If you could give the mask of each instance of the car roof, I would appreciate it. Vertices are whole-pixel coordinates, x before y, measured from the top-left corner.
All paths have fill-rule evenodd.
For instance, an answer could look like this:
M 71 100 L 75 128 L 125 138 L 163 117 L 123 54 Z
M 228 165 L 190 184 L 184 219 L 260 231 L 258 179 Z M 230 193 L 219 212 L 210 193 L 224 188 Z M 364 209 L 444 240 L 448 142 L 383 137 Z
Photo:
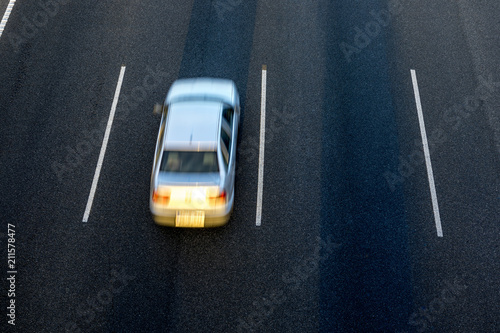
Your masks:
M 216 150 L 219 134 L 219 130 L 222 106 L 222 102 L 204 101 L 188 101 L 184 102 L 179 102 L 169 105 L 164 150 L 190 150 L 205 151 Z

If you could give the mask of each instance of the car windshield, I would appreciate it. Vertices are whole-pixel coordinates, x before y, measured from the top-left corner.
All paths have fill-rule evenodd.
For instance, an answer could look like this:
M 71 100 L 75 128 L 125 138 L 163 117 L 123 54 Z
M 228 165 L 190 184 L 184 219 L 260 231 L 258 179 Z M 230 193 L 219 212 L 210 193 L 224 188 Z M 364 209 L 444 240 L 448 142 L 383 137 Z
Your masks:
M 210 173 L 219 172 L 219 169 L 217 159 L 217 155 L 215 151 L 204 151 L 200 152 L 194 151 L 164 151 L 162 157 L 160 168 L 160 171 L 168 172 L 191 173 Z

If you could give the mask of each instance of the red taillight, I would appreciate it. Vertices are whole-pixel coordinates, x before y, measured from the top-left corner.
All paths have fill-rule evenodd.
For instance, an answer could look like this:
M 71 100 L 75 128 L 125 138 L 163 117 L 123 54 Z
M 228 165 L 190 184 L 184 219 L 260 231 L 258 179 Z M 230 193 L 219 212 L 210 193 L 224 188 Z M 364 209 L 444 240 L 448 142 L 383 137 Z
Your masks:
M 154 191 L 152 197 L 152 201 L 159 204 L 166 204 L 168 203 L 170 199 L 170 195 L 168 194 L 169 195 L 162 193 L 164 194 L 159 194 L 158 191 Z
M 222 190 L 217 196 L 209 197 L 210 201 L 214 202 L 216 204 L 225 204 L 226 202 L 226 191 Z
M 224 199 L 225 201 L 226 197 L 226 192 L 224 190 L 219 194 L 219 198 L 222 199 Z

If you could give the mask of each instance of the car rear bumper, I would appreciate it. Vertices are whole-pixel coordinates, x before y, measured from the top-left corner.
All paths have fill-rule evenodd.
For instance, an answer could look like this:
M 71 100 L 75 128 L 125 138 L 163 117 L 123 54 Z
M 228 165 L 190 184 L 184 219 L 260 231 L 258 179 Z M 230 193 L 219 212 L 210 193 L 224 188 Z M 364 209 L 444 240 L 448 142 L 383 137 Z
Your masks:
M 219 227 L 225 225 L 228 221 L 231 215 L 229 214 L 222 216 L 205 216 L 204 227 L 205 228 L 215 227 Z M 176 227 L 175 220 L 175 214 L 171 216 L 162 215 L 158 215 L 152 214 L 152 217 L 156 224 L 163 226 L 172 227 Z
M 217 227 L 223 226 L 228 222 L 232 212 L 233 207 L 232 202 L 226 206 L 226 208 L 219 213 L 209 212 L 205 212 L 204 228 Z M 152 217 L 156 224 L 163 226 L 172 227 L 177 227 L 175 222 L 176 218 L 176 210 L 168 210 L 156 209 L 152 204 L 150 207 Z

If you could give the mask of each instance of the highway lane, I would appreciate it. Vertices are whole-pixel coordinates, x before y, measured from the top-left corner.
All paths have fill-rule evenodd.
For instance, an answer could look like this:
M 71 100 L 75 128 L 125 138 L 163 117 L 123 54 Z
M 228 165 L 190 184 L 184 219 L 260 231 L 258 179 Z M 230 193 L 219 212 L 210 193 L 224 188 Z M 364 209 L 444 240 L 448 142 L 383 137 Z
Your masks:
M 129 151 L 140 152 L 141 165 L 137 165 L 137 158 L 130 159 L 129 177 L 142 180 L 133 186 L 120 182 L 113 174 L 112 170 L 105 174 L 109 182 L 116 184 L 114 189 L 105 189 L 101 196 L 102 201 L 96 205 L 95 221 L 106 221 L 118 216 L 120 220 L 129 221 L 142 227 L 145 233 L 134 240 L 138 250 L 138 260 L 131 261 L 129 249 L 125 246 L 131 240 L 124 235 L 116 237 L 118 243 L 124 245 L 114 248 L 112 257 L 119 262 L 125 261 L 141 283 L 134 286 L 134 293 L 120 299 L 120 304 L 108 318 L 109 328 L 117 330 L 130 329 L 156 331 L 235 331 L 237 323 L 235 309 L 239 309 L 240 303 L 258 282 L 258 276 L 251 275 L 255 264 L 252 260 L 256 238 L 248 232 L 252 227 L 253 207 L 245 211 L 243 206 L 236 207 L 233 219 L 227 227 L 215 230 L 174 230 L 157 227 L 152 224 L 147 208 L 147 202 L 152 153 L 144 147 L 154 147 L 159 118 L 152 127 L 139 126 L 144 116 L 139 114 L 130 122 L 130 128 L 135 129 L 132 133 L 119 135 L 125 140 L 131 135 L 134 139 L 131 145 L 115 145 L 109 158 L 118 164 Z M 186 41 L 179 49 L 182 53 L 182 61 L 177 67 L 180 76 L 223 76 L 236 80 L 245 108 L 244 99 L 248 60 L 253 24 L 251 13 L 253 6 L 240 8 L 232 12 L 229 18 L 221 21 L 212 5 L 199 1 L 194 1 L 189 15 L 189 24 L 186 28 Z M 115 193 L 122 193 L 122 200 L 129 202 L 131 191 L 133 196 L 145 199 L 134 201 L 130 210 L 123 214 L 110 197 Z M 237 201 L 255 197 L 255 189 L 250 183 L 243 186 L 239 183 L 237 191 Z M 235 41 L 231 30 L 223 30 L 226 25 L 241 24 Z M 147 113 L 151 111 L 151 101 L 144 100 L 143 106 Z M 162 101 L 168 88 L 155 97 Z M 233 56 L 220 58 L 225 49 Z M 157 301 L 158 290 L 162 291 L 163 300 Z M 162 273 L 151 274 L 151 267 Z M 112 204 L 115 208 L 106 210 L 97 207 L 105 208 Z M 169 67 L 169 62 L 161 61 L 162 66 Z M 137 304 L 134 308 L 125 306 L 131 303 Z M 137 312 L 144 314 L 137 318 Z M 195 41 L 203 38 L 200 44 Z M 151 133 L 148 137 L 142 133 Z
M 412 200 L 407 205 L 408 213 L 414 223 L 410 226 L 411 240 L 415 302 L 412 327 L 420 330 L 463 331 L 498 331 L 498 325 L 494 319 L 498 310 L 498 264 L 498 216 L 499 160 L 497 139 L 498 123 L 494 124 L 488 114 L 495 113 L 490 107 L 498 104 L 498 90 L 493 83 L 498 81 L 499 73 L 489 52 L 498 48 L 498 43 L 492 41 L 488 34 L 469 36 L 468 29 L 484 26 L 486 20 L 490 31 L 498 31 L 498 23 L 488 19 L 492 12 L 498 12 L 498 5 L 492 2 L 483 2 L 473 10 L 464 13 L 461 5 L 443 2 L 430 2 L 426 5 L 408 3 L 400 15 L 395 18 L 394 32 L 397 37 L 398 61 L 397 67 L 400 75 L 394 74 L 395 103 L 401 111 L 398 122 L 400 133 L 414 133 L 401 140 L 401 162 L 407 161 L 402 169 L 405 174 L 403 185 L 407 194 Z M 444 239 L 436 238 L 424 165 L 418 162 L 414 140 L 419 137 L 412 102 L 402 100 L 412 91 L 406 68 L 413 68 L 417 70 L 428 133 L 434 133 L 432 143 L 432 160 L 443 226 Z M 456 298 L 441 307 L 441 293 L 445 293 L 451 280 L 466 288 L 457 292 Z M 477 56 L 491 62 L 479 68 L 475 63 Z M 488 48 L 475 48 L 470 44 L 487 42 Z M 407 157 L 413 153 L 413 160 Z
M 108 246 L 118 242 L 101 230 L 108 228 L 119 235 L 120 229 L 111 220 L 103 225 L 83 225 L 81 221 L 104 131 L 100 123 L 107 120 L 120 67 L 129 58 L 132 65 L 128 69 L 129 84 L 124 86 L 123 93 L 132 95 L 133 88 L 142 85 L 149 67 L 160 74 L 157 85 L 143 98 L 147 106 L 142 109 L 133 108 L 129 113 L 139 115 L 139 123 L 157 127 L 157 120 L 151 113 L 151 100 L 157 92 L 161 98 L 177 75 L 176 68 L 161 67 L 164 61 L 179 64 L 183 42 L 182 29 L 173 29 L 189 23 L 184 18 L 190 10 L 190 4 L 185 2 L 172 3 L 168 6 L 160 6 L 165 11 L 164 18 L 156 15 L 159 3 L 150 4 L 148 16 L 141 14 L 139 2 L 124 8 L 115 3 L 92 2 L 86 5 L 67 4 L 34 36 L 26 41 L 16 53 L 7 39 L 2 39 L 3 66 L 2 71 L 2 138 L 8 148 L 3 150 L 2 163 L 4 170 L 10 170 L 8 177 L 2 177 L 2 217 L 18 226 L 18 243 L 21 248 L 18 260 L 20 264 L 17 299 L 28 305 L 18 307 L 18 330 L 23 331 L 62 331 L 73 323 L 85 330 L 106 330 L 107 316 L 113 306 L 106 300 L 107 306 L 93 309 L 86 302 L 94 300 L 102 290 L 105 298 L 114 269 L 120 272 L 128 266 L 110 256 Z M 8 23 L 12 33 L 23 31 L 22 17 L 31 18 L 40 10 L 37 6 L 19 2 Z M 135 125 L 122 107 L 113 129 L 126 129 L 125 124 Z M 173 32 L 169 35 L 140 31 L 142 26 Z M 151 152 L 144 148 L 145 170 L 150 170 Z M 138 56 L 148 62 L 133 65 Z M 130 29 L 134 29 L 138 35 L 130 36 Z M 155 132 L 151 132 L 150 140 L 154 143 Z M 121 295 L 133 290 L 124 288 Z M 143 33 L 154 37 L 145 39 Z M 133 275 L 132 270 L 123 274 Z M 68 172 L 59 173 L 62 168 Z
M 405 330 L 413 299 L 407 232 L 408 222 L 403 205 L 406 199 L 400 187 L 391 192 L 382 176 L 385 169 L 397 166 L 399 139 L 395 121 L 397 111 L 392 102 L 390 67 L 392 55 L 387 43 L 391 35 L 374 17 L 387 8 L 385 2 L 365 3 L 346 2 L 333 3 L 323 9 L 325 17 L 325 30 L 332 32 L 327 41 L 328 63 L 325 85 L 331 87 L 331 93 L 324 96 L 323 112 L 322 193 L 322 234 L 333 234 L 335 238 L 341 238 L 347 246 L 322 267 L 320 294 L 322 298 L 321 330 L 325 332 L 360 331 L 367 332 L 400 331 Z M 368 24 L 371 38 L 363 31 Z
M 240 166 L 236 199 L 239 204 L 229 225 L 223 229 L 210 231 L 162 231 L 165 240 L 155 245 L 154 252 L 167 253 L 176 263 L 169 267 L 168 277 L 161 276 L 151 277 L 147 269 L 133 269 L 143 275 L 151 289 L 140 286 L 140 293 L 144 298 L 156 296 L 155 286 L 167 285 L 169 301 L 172 305 L 167 312 L 168 328 L 173 331 L 232 331 L 252 329 L 263 331 L 270 329 L 291 330 L 300 327 L 308 332 L 317 328 L 317 321 L 311 319 L 317 317 L 317 289 L 312 276 L 310 286 L 290 293 L 289 287 L 294 281 L 283 282 L 282 275 L 289 271 L 289 277 L 315 249 L 316 235 L 308 231 L 316 226 L 310 222 L 314 196 L 304 203 L 296 196 L 297 186 L 293 184 L 287 194 L 301 205 L 293 208 L 290 203 L 275 202 L 265 199 L 263 227 L 255 228 L 256 153 L 255 148 L 258 129 L 261 55 L 253 55 L 249 65 L 250 49 L 255 38 L 254 25 L 261 26 L 262 22 L 254 24 L 250 12 L 257 10 L 249 5 L 235 8 L 227 18 L 220 19 L 206 3 L 194 2 L 179 76 L 208 75 L 220 76 L 221 71 L 237 82 L 243 102 L 243 119 L 240 135 L 242 146 L 239 153 Z M 279 115 L 290 110 L 276 110 L 282 105 L 273 100 L 278 93 L 270 89 L 269 114 L 270 125 L 268 140 L 269 144 L 286 141 L 286 127 L 279 131 L 277 126 L 292 126 L 292 123 L 277 124 Z M 294 73 L 298 68 L 290 67 L 286 71 L 280 68 L 278 60 L 268 63 L 270 81 L 274 87 L 280 84 L 272 82 L 282 73 Z M 150 316 L 145 316 L 144 321 L 133 326 L 158 331 L 164 329 L 165 321 L 151 320 Z M 236 45 L 232 30 L 222 35 L 223 27 L 241 24 Z M 110 324 L 112 328 L 130 327 L 131 322 L 123 323 L 121 315 L 116 315 L 116 319 Z M 149 217 L 138 210 L 131 216 L 147 225 Z M 300 161 L 304 158 L 291 151 L 282 156 L 292 156 L 292 163 Z M 283 174 L 282 166 L 267 165 L 265 169 Z M 266 185 L 265 198 L 268 192 L 274 196 L 284 190 L 273 191 L 274 186 Z M 109 210 L 100 220 L 109 220 L 116 212 Z M 140 240 L 143 247 L 149 246 L 150 236 Z M 118 248 L 116 252 L 118 257 L 129 255 Z M 290 111 L 300 114 L 301 108 L 295 108 Z M 273 214 L 273 207 L 282 207 L 288 209 L 279 209 Z M 206 36 L 201 43 L 195 43 L 201 36 Z M 150 256 L 161 262 L 159 257 L 148 252 Z M 140 172 L 148 177 L 150 170 Z M 106 199 L 103 208 L 112 203 Z M 229 53 L 231 57 L 221 53 L 219 49 Z M 290 100 L 303 103 L 299 98 Z M 285 9 L 284 13 L 297 12 Z M 118 159 L 124 154 L 118 151 Z M 138 147 L 148 143 L 144 140 Z M 280 149 L 278 145 L 271 153 Z M 277 13 L 284 7 L 277 7 Z M 128 311 L 123 307 L 120 312 Z
M 86 132 L 99 122 L 100 111 L 109 110 L 108 99 L 112 97 L 116 71 L 108 76 L 106 71 L 92 70 L 96 63 L 111 61 L 104 51 L 96 56 L 86 36 L 79 35 L 78 22 L 84 22 L 85 8 L 81 8 L 77 19 L 68 14 L 72 11 L 66 7 L 61 7 L 58 14 L 46 24 L 28 34 L 24 32 L 31 23 L 22 18 L 32 19 L 41 10 L 36 6 L 18 1 L 10 19 L 8 28 L 2 38 L 2 128 L 2 139 L 6 148 L 2 150 L 2 166 L 7 172 L 2 173 L 2 217 L 17 226 L 17 260 L 19 273 L 17 283 L 17 323 L 16 328 L 20 331 L 33 329 L 53 331 L 68 307 L 75 286 L 83 285 L 85 289 L 92 284 L 86 263 L 73 253 L 77 252 L 84 256 L 87 248 L 78 236 L 80 227 L 70 222 L 81 216 L 79 202 L 83 202 L 86 194 L 81 191 L 82 175 L 94 168 L 75 157 L 69 157 L 68 147 L 74 151 Z M 70 166 L 71 172 L 59 180 L 52 166 L 55 161 Z M 17 35 L 23 38 L 22 43 L 12 44 L 11 40 Z M 85 158 L 97 156 L 97 151 L 87 151 Z M 77 33 L 71 34 L 73 27 Z M 71 248 L 80 245 L 77 249 Z
M 190 2 L 114 3 L 67 4 L 16 51 L 8 39 L 0 39 L 2 85 L 0 89 L 2 154 L 2 182 L 1 216 L 19 226 L 20 266 L 18 299 L 28 305 L 18 307 L 18 331 L 166 331 L 307 331 L 495 331 L 498 297 L 498 154 L 494 113 L 498 100 L 495 93 L 457 126 L 456 114 L 443 112 L 468 95 L 474 96 L 482 75 L 496 80 L 495 35 L 485 30 L 499 31 L 493 15 L 499 5 L 486 1 L 473 10 L 464 4 L 401 2 L 390 18 L 390 26 L 381 28 L 349 63 L 339 44 L 353 42 L 357 29 L 377 19 L 369 12 L 388 8 L 385 0 L 371 4 L 321 1 L 317 3 L 263 2 Z M 172 230 L 153 226 L 147 204 L 151 162 L 159 119 L 151 113 L 153 102 L 162 100 L 171 82 L 178 77 L 212 75 L 236 80 L 243 103 L 235 213 L 227 227 L 214 230 Z M 443 222 L 444 238 L 436 236 L 424 163 L 415 163 L 402 182 L 389 183 L 385 172 L 396 172 L 400 162 L 415 150 L 420 139 L 409 69 L 417 69 L 428 132 L 441 129 L 446 139 L 431 152 Z M 260 96 L 260 65 L 268 65 L 268 115 L 263 215 L 263 226 L 255 228 L 255 213 Z M 127 66 L 117 113 L 89 222 L 81 221 L 121 63 Z M 19 2 L 9 24 L 10 33 L 23 30 L 23 17 L 33 17 L 40 10 L 36 5 Z M 80 160 L 70 151 L 84 148 L 84 142 L 92 145 Z M 55 161 L 71 169 L 63 174 Z M 451 289 L 453 300 L 443 297 Z

